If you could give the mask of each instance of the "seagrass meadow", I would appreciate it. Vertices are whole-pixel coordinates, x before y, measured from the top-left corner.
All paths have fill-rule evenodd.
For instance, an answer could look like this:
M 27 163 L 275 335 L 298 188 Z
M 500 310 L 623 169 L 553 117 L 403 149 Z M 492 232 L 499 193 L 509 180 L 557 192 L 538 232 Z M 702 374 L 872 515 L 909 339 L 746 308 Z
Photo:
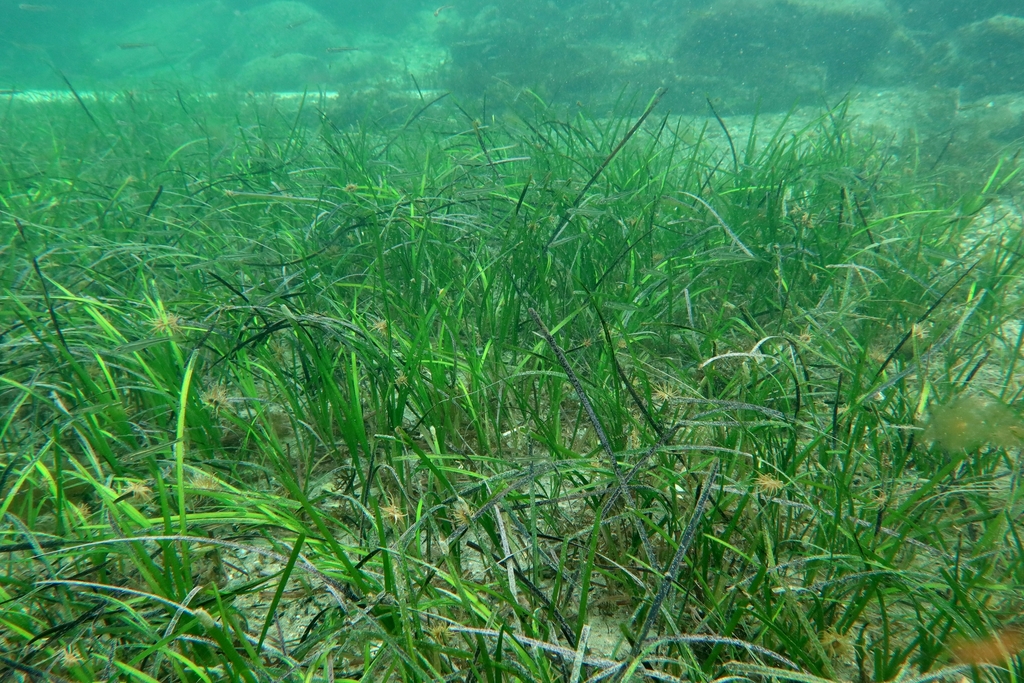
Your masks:
M 599 115 L 526 97 L 490 114 L 429 94 L 391 117 L 342 123 L 326 97 L 195 96 L 174 92 L 37 103 L 9 99 L 0 113 L 0 671 L 2 680 L 248 682 L 431 681 L 1016 682 L 1023 673 L 1024 549 L 1021 543 L 1022 233 L 1019 149 L 1010 146 L 952 165 L 945 147 L 859 125 L 846 102 L 820 112 L 737 121 L 677 117 L 651 92 Z

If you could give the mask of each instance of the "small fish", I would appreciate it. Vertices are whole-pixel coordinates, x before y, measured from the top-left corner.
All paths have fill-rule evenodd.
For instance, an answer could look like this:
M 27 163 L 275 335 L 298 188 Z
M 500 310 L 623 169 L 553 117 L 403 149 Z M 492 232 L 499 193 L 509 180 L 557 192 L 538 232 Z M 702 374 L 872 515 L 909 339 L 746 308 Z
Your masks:
M 118 44 L 118 47 L 122 50 L 133 50 L 146 48 L 155 47 L 155 43 L 139 42 L 127 42 Z
M 330 47 L 326 48 L 325 52 L 329 54 L 340 53 L 352 51 L 357 51 L 361 48 L 355 47 L 351 47 L 343 46 L 341 47 Z
M 313 17 L 308 17 L 308 18 L 300 20 L 295 21 L 291 23 L 287 24 L 286 28 L 290 30 L 297 28 L 311 21 Z
M 438 17 L 443 11 L 450 9 L 454 9 L 454 5 L 442 5 L 436 9 L 433 13 L 434 17 Z
M 43 5 L 27 4 L 23 3 L 18 5 L 18 9 L 25 12 L 40 13 L 50 12 L 54 11 L 54 7 L 47 5 Z

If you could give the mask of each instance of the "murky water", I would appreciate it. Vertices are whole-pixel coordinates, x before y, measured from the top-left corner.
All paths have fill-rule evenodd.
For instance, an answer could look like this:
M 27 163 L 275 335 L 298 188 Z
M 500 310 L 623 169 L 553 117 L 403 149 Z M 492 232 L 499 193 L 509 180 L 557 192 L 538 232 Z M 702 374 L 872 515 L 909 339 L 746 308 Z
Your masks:
M 80 89 L 139 89 L 161 84 L 219 90 L 276 91 L 328 90 L 380 100 L 411 92 L 450 91 L 472 102 L 527 96 L 550 102 L 601 110 L 623 95 L 669 88 L 666 103 L 678 111 L 707 111 L 709 99 L 722 113 L 785 109 L 796 103 L 819 104 L 854 90 L 888 89 L 955 90 L 964 103 L 1024 90 L 1024 6 L 1013 0 L 758 0 L 516 0 L 411 0 L 370 3 L 323 0 L 208 1 L 39 0 L 38 4 L 6 1 L 0 7 L 0 87 L 4 89 L 66 88 L 65 77 Z

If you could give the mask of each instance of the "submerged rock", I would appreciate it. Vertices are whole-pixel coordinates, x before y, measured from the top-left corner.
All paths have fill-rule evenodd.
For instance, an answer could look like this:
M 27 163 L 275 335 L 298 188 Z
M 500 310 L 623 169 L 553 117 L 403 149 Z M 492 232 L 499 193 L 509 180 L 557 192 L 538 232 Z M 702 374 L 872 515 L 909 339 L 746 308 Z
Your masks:
M 972 102 L 959 101 L 956 114 L 949 123 L 945 159 L 966 169 L 971 168 L 971 160 L 988 157 L 995 158 L 1008 151 L 1019 147 L 1024 138 L 1024 93 L 1007 93 L 999 95 L 991 95 Z
M 999 14 L 1020 14 L 1024 9 L 1019 0 L 895 0 L 895 5 L 899 10 L 901 23 L 909 28 L 940 31 L 952 29 Z
M 238 84 L 246 88 L 267 90 L 284 89 L 300 89 L 322 83 L 327 73 L 332 49 L 345 45 L 343 33 L 319 12 L 305 3 L 288 0 L 275 0 L 238 13 L 229 33 L 230 46 L 220 58 L 220 71 L 223 76 L 237 78 Z
M 854 83 L 868 72 L 894 35 L 896 24 L 886 5 L 878 0 L 725 0 L 691 16 L 682 34 L 675 55 L 675 78 L 679 87 L 697 101 L 703 101 L 705 94 L 721 97 L 729 105 L 744 106 L 759 102 L 766 106 L 788 106 L 798 98 L 810 99 Z
M 965 97 L 972 99 L 992 94 L 1024 91 L 1024 17 L 1001 14 L 960 28 L 949 42 L 941 46 L 945 53 L 938 62 L 941 74 L 948 85 L 963 86 Z
M 250 57 L 264 56 L 276 52 L 298 52 L 310 54 L 320 54 L 337 39 L 337 29 L 322 14 L 305 3 L 288 0 L 276 0 L 255 7 L 239 14 L 231 30 L 231 37 L 235 48 Z
M 614 50 L 616 42 L 606 30 L 594 31 L 594 22 L 603 22 L 602 26 L 617 26 L 619 31 L 628 31 L 627 22 L 615 22 L 583 3 L 556 4 L 534 0 L 502 5 L 486 3 L 482 0 L 470 0 L 439 14 L 437 34 L 448 49 L 449 59 L 443 74 L 444 84 L 461 92 L 478 96 L 496 83 L 528 88 L 544 96 L 567 100 L 601 94 L 620 64 Z

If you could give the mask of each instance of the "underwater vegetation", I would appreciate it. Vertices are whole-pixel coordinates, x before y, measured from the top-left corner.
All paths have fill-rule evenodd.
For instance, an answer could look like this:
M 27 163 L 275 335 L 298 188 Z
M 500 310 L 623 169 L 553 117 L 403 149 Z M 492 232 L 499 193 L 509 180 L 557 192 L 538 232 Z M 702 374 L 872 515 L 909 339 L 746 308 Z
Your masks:
M 664 92 L 597 117 L 546 106 L 526 92 L 490 116 L 450 96 L 423 97 L 400 123 L 349 123 L 339 100 L 152 92 L 38 104 L 10 98 L 0 113 L 0 670 L 6 677 L 83 681 L 590 681 L 986 682 L 1019 679 L 1024 577 L 1020 449 L 1015 419 L 1024 391 L 1020 313 L 1024 299 L 1021 161 L 1014 148 L 951 166 L 947 151 L 857 125 L 847 101 L 811 116 L 748 120 L 747 127 L 668 114 Z

